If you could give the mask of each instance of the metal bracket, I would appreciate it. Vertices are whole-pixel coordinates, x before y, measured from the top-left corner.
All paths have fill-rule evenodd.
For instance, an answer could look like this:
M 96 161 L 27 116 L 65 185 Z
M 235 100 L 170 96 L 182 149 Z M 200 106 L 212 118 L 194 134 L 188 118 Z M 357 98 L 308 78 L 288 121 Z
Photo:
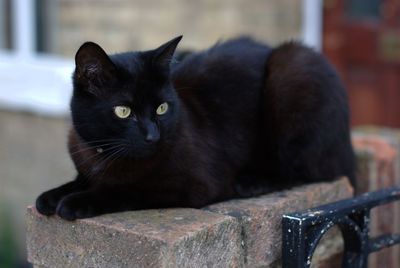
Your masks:
M 341 231 L 344 242 L 344 250 L 342 267 L 361 268 L 367 267 L 368 255 L 385 247 L 391 246 L 400 242 L 400 234 L 386 234 L 373 238 L 369 238 L 369 232 L 370 210 L 375 207 L 398 200 L 400 200 L 400 187 L 394 187 L 374 192 L 368 192 L 357 197 L 343 200 L 314 208 L 304 211 L 283 215 L 282 224 L 282 264 L 283 268 L 300 268 L 310 267 L 311 261 L 315 248 L 322 237 L 332 226 L 337 225 Z

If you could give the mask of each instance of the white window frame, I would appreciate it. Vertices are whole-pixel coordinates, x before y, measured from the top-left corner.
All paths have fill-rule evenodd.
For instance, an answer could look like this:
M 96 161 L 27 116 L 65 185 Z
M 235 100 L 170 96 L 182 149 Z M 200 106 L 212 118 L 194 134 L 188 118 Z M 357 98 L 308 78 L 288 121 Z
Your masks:
M 301 26 L 302 39 L 304 43 L 312 47 L 318 51 L 322 51 L 322 38 L 323 16 L 323 0 L 303 0 L 302 7 L 302 28 Z

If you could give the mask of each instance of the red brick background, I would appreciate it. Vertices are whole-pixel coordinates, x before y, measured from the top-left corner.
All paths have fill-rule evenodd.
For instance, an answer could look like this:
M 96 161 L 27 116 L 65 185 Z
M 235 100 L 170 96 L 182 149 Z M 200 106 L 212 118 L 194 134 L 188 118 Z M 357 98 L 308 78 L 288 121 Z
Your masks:
M 355 130 L 353 134 L 353 144 L 357 154 L 358 164 L 358 171 L 356 192 L 357 194 L 389 187 L 395 185 L 400 185 L 400 131 L 386 128 L 363 127 Z M 399 232 L 400 230 L 400 205 L 398 201 L 381 207 L 376 208 L 371 211 L 370 238 L 381 234 Z M 400 267 L 400 246 L 399 245 L 376 252 L 370 255 L 368 267 L 375 268 L 387 267 L 392 268 Z

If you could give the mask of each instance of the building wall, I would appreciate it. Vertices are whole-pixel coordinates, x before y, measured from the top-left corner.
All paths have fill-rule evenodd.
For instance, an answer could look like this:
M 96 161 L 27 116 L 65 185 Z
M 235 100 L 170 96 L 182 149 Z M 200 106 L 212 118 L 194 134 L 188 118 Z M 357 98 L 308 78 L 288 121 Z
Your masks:
M 53 44 L 51 50 L 56 53 L 72 57 L 81 43 L 88 40 L 98 42 L 107 52 L 119 52 L 129 50 L 153 48 L 180 34 L 185 35 L 180 47 L 200 49 L 207 47 L 219 40 L 243 34 L 248 34 L 268 43 L 275 44 L 290 39 L 296 39 L 300 37 L 301 18 L 301 9 L 302 1 L 294 0 L 217 0 L 201 0 L 197 1 L 179 0 L 163 0 L 157 1 L 135 0 L 98 1 L 58 0 L 58 5 L 52 4 L 53 24 L 55 29 L 48 35 L 49 43 Z M 54 16 L 54 12 L 59 15 Z
M 67 119 L 53 119 L 35 116 L 24 113 L 20 113 L 0 111 L 0 212 L 6 213 L 8 219 L 0 218 L 0 225 L 4 224 L 4 220 L 9 221 L 14 229 L 12 234 L 15 239 L 18 246 L 18 252 L 20 258 L 24 258 L 23 253 L 25 249 L 25 231 L 24 212 L 27 205 L 34 203 L 36 197 L 42 192 L 58 185 L 72 179 L 75 173 L 72 163 L 69 158 L 66 145 L 69 123 Z

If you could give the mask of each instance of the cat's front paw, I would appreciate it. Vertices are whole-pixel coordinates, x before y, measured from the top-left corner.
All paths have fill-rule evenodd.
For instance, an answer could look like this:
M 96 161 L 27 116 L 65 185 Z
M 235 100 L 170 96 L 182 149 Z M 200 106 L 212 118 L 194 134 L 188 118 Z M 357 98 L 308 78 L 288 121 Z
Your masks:
M 93 217 L 99 214 L 95 214 L 94 206 L 90 204 L 92 203 L 87 194 L 83 192 L 84 193 L 77 193 L 71 194 L 63 198 L 59 203 L 57 207 L 56 212 L 61 218 L 71 221 L 77 219 Z
M 39 213 L 47 216 L 55 214 L 58 203 L 60 198 L 58 194 L 51 190 L 41 194 L 36 200 L 35 204 L 36 208 Z
M 36 208 L 40 214 L 47 215 L 47 216 L 52 215 L 56 213 L 56 209 L 61 199 L 65 196 L 72 193 L 73 192 L 79 190 L 81 185 L 78 180 L 74 180 L 58 187 L 47 191 L 41 194 L 36 200 Z

